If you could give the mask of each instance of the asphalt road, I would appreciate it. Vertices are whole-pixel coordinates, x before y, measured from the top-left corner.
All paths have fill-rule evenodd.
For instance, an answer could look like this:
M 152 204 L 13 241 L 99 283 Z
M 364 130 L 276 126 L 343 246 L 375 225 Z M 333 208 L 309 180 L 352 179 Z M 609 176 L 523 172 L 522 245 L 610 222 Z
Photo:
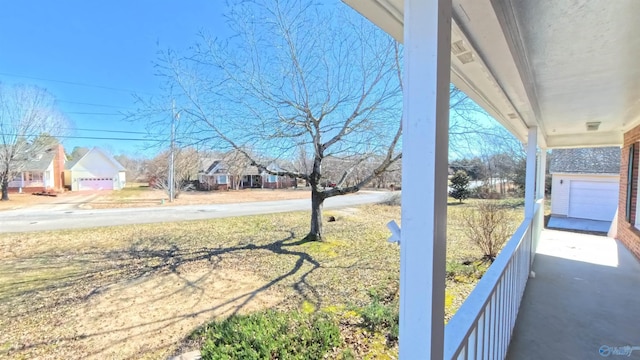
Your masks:
M 242 216 L 295 211 L 310 210 L 310 199 L 228 204 L 173 206 L 146 208 L 98 209 L 93 210 L 76 208 L 32 209 L 27 208 L 0 212 L 0 233 L 55 230 L 138 224 L 182 221 Z M 389 192 L 361 192 L 353 195 L 333 197 L 325 200 L 324 209 L 340 208 L 379 202 L 389 197 Z

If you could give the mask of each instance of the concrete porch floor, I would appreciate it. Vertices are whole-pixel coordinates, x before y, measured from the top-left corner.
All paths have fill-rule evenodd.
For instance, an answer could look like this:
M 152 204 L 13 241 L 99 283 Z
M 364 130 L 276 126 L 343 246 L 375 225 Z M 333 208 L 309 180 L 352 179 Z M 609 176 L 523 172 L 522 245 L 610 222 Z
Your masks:
M 622 244 L 612 238 L 552 230 L 543 230 L 533 268 L 536 276 L 528 281 L 506 359 L 584 359 L 621 358 L 640 359 L 640 263 Z M 614 347 L 638 346 L 630 355 L 616 355 Z M 601 347 L 604 353 L 599 353 Z

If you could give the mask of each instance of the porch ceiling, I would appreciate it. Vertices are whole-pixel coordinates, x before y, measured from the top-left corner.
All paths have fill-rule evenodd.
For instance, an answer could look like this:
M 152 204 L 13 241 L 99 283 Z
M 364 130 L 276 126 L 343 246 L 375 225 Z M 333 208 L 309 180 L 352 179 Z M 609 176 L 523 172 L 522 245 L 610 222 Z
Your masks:
M 621 145 L 624 132 L 640 123 L 640 35 L 640 0 L 584 0 L 568 1 L 546 0 L 453 0 L 451 81 L 471 97 L 521 140 L 526 141 L 527 127 L 538 126 L 541 146 L 552 148 Z M 404 0 L 342 0 L 400 41 L 403 41 Z M 597 130 L 587 131 L 587 122 L 600 123 Z

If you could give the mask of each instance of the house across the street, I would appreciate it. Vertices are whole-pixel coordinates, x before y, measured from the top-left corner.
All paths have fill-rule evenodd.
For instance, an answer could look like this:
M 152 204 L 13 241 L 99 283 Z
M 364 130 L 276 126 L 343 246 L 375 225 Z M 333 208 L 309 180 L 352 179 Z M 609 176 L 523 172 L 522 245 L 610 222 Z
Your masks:
M 203 170 L 198 174 L 199 190 L 227 190 L 233 188 L 237 188 L 241 189 L 252 188 L 279 189 L 288 188 L 296 186 L 296 180 L 289 177 L 268 174 L 267 172 L 260 172 L 256 166 L 247 166 L 241 167 L 240 175 L 233 175 L 229 169 L 235 164 L 229 164 L 224 160 L 216 159 L 212 159 L 208 161 L 203 161 Z M 268 169 L 272 171 L 282 171 L 276 164 L 269 164 Z
M 551 156 L 550 172 L 552 176 L 551 215 L 555 216 L 611 222 L 614 218 L 618 205 L 620 174 L 620 157 L 621 151 L 620 147 L 602 147 L 598 148 L 553 149 Z
M 62 191 L 64 187 L 63 170 L 64 170 L 65 156 L 62 145 L 57 145 L 36 156 L 27 163 L 22 171 L 9 182 L 8 190 L 13 193 L 26 192 L 24 193 L 46 192 L 48 191 L 53 192 Z
M 98 148 L 93 148 L 83 156 L 65 164 L 64 177 L 64 183 L 66 188 L 72 191 L 93 190 L 119 190 L 125 187 L 126 180 L 124 167 L 108 153 Z

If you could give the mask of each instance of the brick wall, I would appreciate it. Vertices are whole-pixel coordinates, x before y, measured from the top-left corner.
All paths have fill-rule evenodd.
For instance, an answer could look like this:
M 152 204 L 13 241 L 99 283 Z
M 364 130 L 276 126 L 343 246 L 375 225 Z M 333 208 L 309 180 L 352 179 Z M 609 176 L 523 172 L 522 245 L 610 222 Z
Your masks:
M 616 238 L 620 240 L 639 260 L 640 258 L 640 230 L 636 229 L 635 225 L 637 195 L 638 189 L 638 170 L 640 163 L 640 125 L 624 134 L 624 143 L 621 154 L 620 181 L 620 187 L 618 213 L 618 228 Z M 635 164 L 632 176 L 632 188 L 630 213 L 631 223 L 627 222 L 626 205 L 627 201 L 628 173 L 629 165 L 628 163 L 630 146 L 635 143 L 635 149 L 634 160 Z M 640 228 L 640 223 L 636 225 Z
M 295 186 L 295 179 L 292 179 L 288 177 L 279 176 L 277 181 L 275 182 L 268 182 L 268 175 L 265 179 L 265 180 L 263 188 L 268 189 L 283 189 L 293 187 Z
M 58 145 L 56 150 L 56 154 L 54 158 L 53 170 L 54 176 L 54 189 L 57 191 L 62 191 L 64 188 L 64 170 L 65 154 L 64 149 L 62 145 Z
M 31 194 L 34 193 L 47 191 L 44 187 L 40 186 L 41 187 L 23 187 L 22 190 L 23 193 Z M 11 187 L 7 189 L 9 193 L 19 193 L 20 189 Z

